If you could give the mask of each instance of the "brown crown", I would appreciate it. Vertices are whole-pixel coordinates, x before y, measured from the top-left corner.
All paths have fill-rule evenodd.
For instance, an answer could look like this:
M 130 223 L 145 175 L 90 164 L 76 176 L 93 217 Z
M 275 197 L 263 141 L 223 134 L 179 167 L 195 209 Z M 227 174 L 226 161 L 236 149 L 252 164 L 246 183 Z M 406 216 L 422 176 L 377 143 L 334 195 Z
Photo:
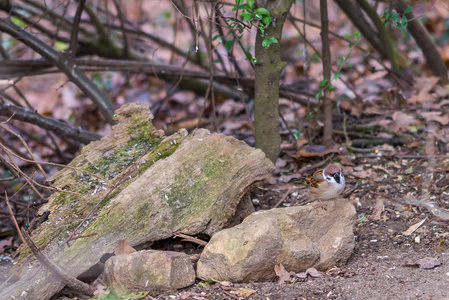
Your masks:
M 332 165 L 328 165 L 324 170 L 324 176 L 331 175 L 338 173 L 341 171 L 340 167 L 334 164 L 330 164 Z

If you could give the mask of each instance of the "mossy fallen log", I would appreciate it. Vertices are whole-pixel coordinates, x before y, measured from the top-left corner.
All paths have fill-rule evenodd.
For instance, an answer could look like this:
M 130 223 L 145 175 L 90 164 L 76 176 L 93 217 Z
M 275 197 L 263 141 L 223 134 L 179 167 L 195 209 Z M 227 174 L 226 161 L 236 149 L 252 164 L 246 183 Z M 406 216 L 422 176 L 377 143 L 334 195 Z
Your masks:
M 148 108 L 137 103 L 130 103 L 116 111 L 117 124 L 109 135 L 86 146 L 82 153 L 69 164 L 70 168 L 65 168 L 53 176 L 53 186 L 68 191 L 53 194 L 45 208 L 50 211 L 49 218 L 32 233 L 32 238 L 50 260 L 72 276 L 81 278 L 106 255 L 112 253 L 119 239 L 126 239 L 133 246 L 168 238 L 177 233 L 211 235 L 225 227 L 236 213 L 238 204 L 252 184 L 263 179 L 273 171 L 273 164 L 265 156 L 261 150 L 252 148 L 243 142 L 220 134 L 211 134 L 202 128 L 189 135 L 185 129 L 167 137 L 150 123 L 153 117 Z M 24 245 L 19 252 L 18 263 L 13 270 L 15 281 L 0 292 L 0 299 L 20 298 L 24 294 L 26 299 L 47 299 L 63 288 L 63 284 L 35 260 L 29 248 Z M 77 227 L 75 238 L 67 246 L 67 239 Z M 81 222 L 87 216 L 86 221 L 78 228 Z M 92 214 L 88 213 L 95 207 Z

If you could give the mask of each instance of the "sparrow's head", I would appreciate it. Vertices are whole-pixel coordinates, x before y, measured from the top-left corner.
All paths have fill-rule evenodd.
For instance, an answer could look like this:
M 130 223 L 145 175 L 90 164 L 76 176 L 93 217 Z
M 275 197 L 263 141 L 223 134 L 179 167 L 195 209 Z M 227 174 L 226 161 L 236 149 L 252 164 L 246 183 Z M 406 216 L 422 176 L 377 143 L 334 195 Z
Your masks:
M 323 177 L 330 185 L 339 190 L 343 190 L 345 185 L 345 180 L 344 176 L 340 167 L 334 164 L 331 164 L 326 167 L 323 171 Z

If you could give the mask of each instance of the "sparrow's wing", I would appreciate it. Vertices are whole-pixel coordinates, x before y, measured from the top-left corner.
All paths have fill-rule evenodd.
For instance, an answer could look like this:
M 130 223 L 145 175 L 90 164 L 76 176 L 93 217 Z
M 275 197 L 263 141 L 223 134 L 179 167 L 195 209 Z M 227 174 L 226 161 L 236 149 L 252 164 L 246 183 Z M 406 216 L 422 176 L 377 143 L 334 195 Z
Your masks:
M 317 188 L 320 183 L 325 180 L 322 175 L 323 169 L 319 169 L 321 170 L 317 170 L 314 174 L 307 177 L 305 179 L 306 182 L 310 187 Z

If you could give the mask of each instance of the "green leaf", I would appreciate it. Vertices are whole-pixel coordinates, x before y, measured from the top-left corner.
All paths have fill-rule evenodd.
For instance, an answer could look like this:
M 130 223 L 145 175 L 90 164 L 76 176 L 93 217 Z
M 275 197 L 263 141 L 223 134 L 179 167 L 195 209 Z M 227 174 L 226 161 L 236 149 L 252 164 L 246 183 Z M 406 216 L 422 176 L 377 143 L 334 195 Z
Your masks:
M 329 85 L 328 89 L 330 90 L 328 91 L 332 91 L 330 92 L 335 91 L 335 89 L 336 89 L 334 85 L 330 84 L 332 85 Z
M 197 284 L 201 287 L 204 287 L 210 285 L 208 282 L 204 281 L 201 281 Z
M 225 41 L 224 45 L 226 50 L 228 51 L 226 52 L 230 52 L 234 43 L 234 40 L 227 40 L 229 41 Z
M 399 23 L 400 21 L 400 19 L 399 14 L 396 13 L 391 15 L 391 20 L 396 23 Z
M 404 10 L 404 14 L 406 14 L 412 11 L 413 11 L 414 7 L 413 6 L 409 6 Z
M 404 15 L 401 20 L 400 24 L 398 24 L 398 27 L 402 30 L 406 30 L 406 29 L 408 25 L 408 20 Z
M 262 46 L 266 48 L 270 48 L 269 47 L 271 43 L 269 39 L 270 38 L 265 38 L 262 42 Z
M 55 49 L 58 51 L 63 51 L 68 49 L 70 44 L 59 41 L 56 41 L 55 45 Z
M 341 56 L 338 60 L 338 66 L 341 66 L 343 63 L 345 59 L 345 57 Z
M 319 84 L 319 88 L 322 88 L 326 86 L 329 81 L 328 79 L 325 79 L 321 80 Z
M 247 6 L 249 10 L 253 10 L 254 6 L 254 0 L 247 0 Z
M 272 17 L 270 16 L 264 16 L 261 21 L 265 26 L 266 27 L 268 27 L 272 20 Z
M 256 14 L 264 15 L 269 16 L 270 16 L 270 12 L 266 9 L 262 7 L 258 8 L 255 10 Z
M 269 39 L 271 43 L 278 43 L 280 42 L 276 39 L 278 38 L 272 37 L 270 37 Z
M 301 136 L 301 132 L 294 130 L 296 131 L 292 131 L 292 134 L 293 136 L 296 140 L 300 138 Z
M 221 38 L 221 43 L 223 40 L 223 39 L 221 35 L 216 35 L 213 37 L 213 41 L 215 41 L 217 39 Z
M 13 16 L 12 15 L 11 20 L 15 25 L 16 25 L 23 28 L 25 26 L 25 22 L 17 17 Z
M 251 20 L 253 16 L 252 15 L 252 14 L 246 11 L 244 11 L 240 13 L 241 18 L 242 16 L 242 21 L 245 22 Z
M 360 32 L 356 32 L 352 34 L 357 38 L 360 38 Z
M 348 62 L 345 63 L 347 67 L 352 68 L 353 67 L 352 64 L 351 64 Z
M 318 108 L 316 106 L 315 108 L 307 113 L 306 116 L 307 120 L 309 118 L 314 114 L 318 112 Z
M 240 8 L 240 4 L 244 1 L 242 0 L 235 0 L 235 5 L 232 10 L 233 11 L 234 11 Z
M 339 78 L 341 74 L 340 72 L 335 72 L 334 74 L 334 78 L 335 80 L 339 79 Z
M 321 91 L 319 92 L 315 95 L 315 99 L 318 100 L 322 99 L 321 98 L 322 92 Z

